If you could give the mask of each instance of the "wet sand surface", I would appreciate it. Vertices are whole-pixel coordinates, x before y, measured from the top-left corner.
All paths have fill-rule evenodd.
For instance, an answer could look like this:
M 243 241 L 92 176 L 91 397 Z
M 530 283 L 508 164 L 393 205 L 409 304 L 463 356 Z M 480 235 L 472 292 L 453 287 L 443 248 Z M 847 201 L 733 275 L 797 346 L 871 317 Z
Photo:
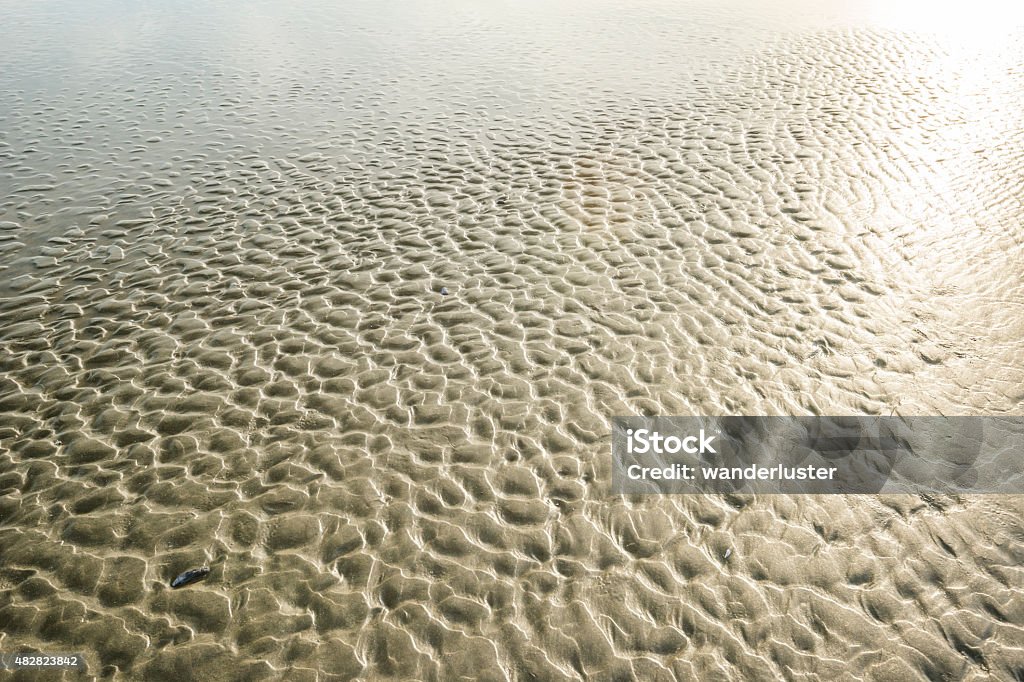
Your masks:
M 91 676 L 125 679 L 902 680 L 1024 679 L 1024 497 L 715 496 L 627 498 L 610 495 L 610 417 L 633 414 L 1020 414 L 1024 397 L 1024 119 L 1024 34 L 997 30 L 974 38 L 875 24 L 861 11 L 801 21 L 780 11 L 702 2 L 135 3 L 0 2 L 0 429 L 0 651 L 85 652 Z M 167 584 L 183 570 L 210 565 L 208 579 L 174 591 Z

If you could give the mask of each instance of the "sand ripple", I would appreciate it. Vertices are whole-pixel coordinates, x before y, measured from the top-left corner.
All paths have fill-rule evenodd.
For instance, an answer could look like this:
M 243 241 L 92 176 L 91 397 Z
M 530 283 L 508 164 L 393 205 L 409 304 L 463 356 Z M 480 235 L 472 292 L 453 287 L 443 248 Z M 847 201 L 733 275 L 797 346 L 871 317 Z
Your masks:
M 628 414 L 1019 413 L 1024 395 L 1020 177 L 1023 170 L 1021 40 L 967 46 L 867 27 L 800 27 L 735 8 L 696 3 L 518 3 L 500 8 L 432 1 L 397 8 L 363 1 L 295 10 L 271 2 L 150 5 L 0 2 L 0 187 L 0 650 L 85 651 L 92 675 L 140 679 L 1019 679 L 1024 677 L 1024 503 L 1019 497 L 681 497 L 630 500 L 610 495 L 610 416 Z M 167 582 L 184 570 L 208 563 L 209 579 L 173 592 Z

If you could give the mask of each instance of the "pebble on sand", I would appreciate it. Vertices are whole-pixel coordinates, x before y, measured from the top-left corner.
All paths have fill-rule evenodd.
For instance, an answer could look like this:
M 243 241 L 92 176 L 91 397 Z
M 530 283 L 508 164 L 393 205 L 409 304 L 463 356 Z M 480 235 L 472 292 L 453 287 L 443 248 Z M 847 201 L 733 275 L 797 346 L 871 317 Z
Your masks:
M 183 572 L 171 581 L 170 586 L 175 589 L 200 581 L 206 578 L 210 572 L 210 568 L 206 567 L 200 567 Z
M 445 296 L 449 294 L 449 291 L 447 287 L 442 286 L 440 289 L 440 294 Z

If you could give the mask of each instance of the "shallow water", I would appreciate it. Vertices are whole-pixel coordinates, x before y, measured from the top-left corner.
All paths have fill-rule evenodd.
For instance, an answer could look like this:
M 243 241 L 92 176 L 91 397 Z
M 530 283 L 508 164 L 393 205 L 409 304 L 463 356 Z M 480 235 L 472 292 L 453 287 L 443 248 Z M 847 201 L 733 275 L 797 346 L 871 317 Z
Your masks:
M 93 675 L 140 679 L 853 679 L 1021 678 L 1024 674 L 1024 501 L 1019 497 L 618 497 L 610 494 L 610 417 L 629 414 L 1019 414 L 1024 396 L 1024 231 L 1019 179 L 1024 171 L 1024 34 L 996 23 L 969 34 L 886 24 L 859 5 L 825 12 L 697 2 L 340 3 L 80 3 L 0 3 L 0 300 L 0 651 L 85 652 Z M 205 581 L 171 591 L 174 576 L 203 564 L 214 569 Z

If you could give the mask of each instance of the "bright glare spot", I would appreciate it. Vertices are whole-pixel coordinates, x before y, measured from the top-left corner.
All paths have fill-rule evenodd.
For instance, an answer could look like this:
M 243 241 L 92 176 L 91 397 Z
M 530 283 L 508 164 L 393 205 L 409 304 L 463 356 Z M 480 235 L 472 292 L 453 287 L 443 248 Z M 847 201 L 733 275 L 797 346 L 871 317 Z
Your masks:
M 1000 37 L 1009 32 L 1024 26 L 1024 3 L 1017 0 L 869 0 L 869 12 L 872 23 L 903 31 L 936 33 L 966 41 L 984 40 L 989 37 Z

